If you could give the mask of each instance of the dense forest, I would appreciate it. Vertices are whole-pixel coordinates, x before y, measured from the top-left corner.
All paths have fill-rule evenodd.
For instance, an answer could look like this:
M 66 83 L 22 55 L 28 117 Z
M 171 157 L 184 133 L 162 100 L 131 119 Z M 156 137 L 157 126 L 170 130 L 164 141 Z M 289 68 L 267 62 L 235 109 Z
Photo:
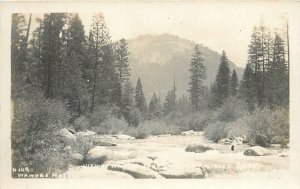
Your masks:
M 283 32 L 275 32 L 263 25 L 254 26 L 248 51 L 248 61 L 244 70 L 243 78 L 239 78 L 235 70 L 230 70 L 228 57 L 223 50 L 219 64 L 219 68 L 214 82 L 209 86 L 205 85 L 206 74 L 205 60 L 196 43 L 188 71 L 190 75 L 188 96 L 176 96 L 176 80 L 171 81 L 173 85 L 162 100 L 155 92 L 150 99 L 146 99 L 143 89 L 143 82 L 140 78 L 133 84 L 131 78 L 131 71 L 128 56 L 130 52 L 126 39 L 112 41 L 103 13 L 93 15 L 90 31 L 87 33 L 78 14 L 56 13 L 45 14 L 40 18 L 33 20 L 31 13 L 29 19 L 25 19 L 25 14 L 12 14 L 11 39 L 11 97 L 13 105 L 12 134 L 12 157 L 13 167 L 31 167 L 38 172 L 46 172 L 65 171 L 68 167 L 68 156 L 62 143 L 56 133 L 63 128 L 72 129 L 76 131 L 93 131 L 100 135 L 123 133 L 139 139 L 152 135 L 167 134 L 177 134 L 189 130 L 204 131 L 206 137 L 216 142 L 223 138 L 242 136 L 251 144 L 263 146 L 268 146 L 273 143 L 278 143 L 284 146 L 289 143 L 289 67 L 288 24 Z M 84 141 L 73 148 L 85 153 L 84 147 L 88 144 Z M 34 22 L 37 27 L 30 33 Z

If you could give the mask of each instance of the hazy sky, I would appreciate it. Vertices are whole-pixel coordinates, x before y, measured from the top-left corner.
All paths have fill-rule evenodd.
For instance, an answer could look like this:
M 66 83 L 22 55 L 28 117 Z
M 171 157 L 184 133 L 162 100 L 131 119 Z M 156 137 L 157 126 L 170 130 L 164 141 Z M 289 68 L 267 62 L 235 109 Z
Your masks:
M 220 53 L 225 50 L 230 60 L 234 62 L 237 66 L 244 67 L 247 60 L 247 51 L 253 26 L 259 24 L 261 19 L 271 28 L 279 27 L 283 25 L 283 19 L 279 17 L 287 12 L 289 8 L 288 4 L 268 3 L 258 3 L 254 4 L 248 3 L 160 3 L 118 3 L 120 4 L 103 3 L 89 11 L 80 12 L 80 16 L 87 31 L 87 35 L 91 24 L 92 16 L 91 12 L 103 12 L 111 35 L 113 40 L 117 40 L 121 38 L 133 38 L 146 33 L 155 34 L 167 33 L 177 35 L 180 37 L 194 41 L 210 48 Z

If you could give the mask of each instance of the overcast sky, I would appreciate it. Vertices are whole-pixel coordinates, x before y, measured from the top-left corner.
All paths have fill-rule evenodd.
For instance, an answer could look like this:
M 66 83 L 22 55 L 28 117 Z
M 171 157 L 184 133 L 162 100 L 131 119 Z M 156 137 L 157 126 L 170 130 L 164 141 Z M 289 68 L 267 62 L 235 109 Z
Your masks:
M 204 45 L 219 53 L 225 50 L 230 60 L 234 62 L 237 66 L 244 67 L 247 60 L 247 50 L 249 43 L 252 29 L 254 25 L 258 25 L 263 18 L 265 24 L 271 28 L 277 28 L 283 25 L 283 19 L 280 17 L 287 12 L 289 8 L 288 4 L 266 3 L 172 3 L 120 3 L 118 4 L 104 3 L 90 9 L 89 13 L 80 12 L 80 16 L 87 31 L 87 35 L 91 24 L 92 18 L 91 12 L 103 12 L 111 35 L 113 40 L 117 40 L 121 38 L 133 38 L 147 33 L 154 34 L 160 34 L 167 33 L 177 35 L 180 37 L 191 40 Z

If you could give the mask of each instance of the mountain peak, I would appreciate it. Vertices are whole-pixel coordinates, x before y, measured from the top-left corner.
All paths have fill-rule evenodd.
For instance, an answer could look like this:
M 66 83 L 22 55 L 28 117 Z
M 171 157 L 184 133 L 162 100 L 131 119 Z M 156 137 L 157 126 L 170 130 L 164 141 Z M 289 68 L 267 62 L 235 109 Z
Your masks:
M 149 34 L 141 35 L 135 38 L 128 40 L 129 58 L 129 62 L 132 72 L 132 77 L 134 82 L 139 76 L 141 79 L 143 84 L 144 92 L 148 100 L 154 91 L 159 97 L 164 97 L 167 91 L 171 89 L 173 82 L 173 76 L 175 71 L 178 96 L 185 94 L 187 94 L 189 79 L 189 71 L 190 62 L 194 48 L 195 42 L 170 34 L 166 33 L 161 35 Z M 203 56 L 204 64 L 207 68 L 207 78 L 204 84 L 209 85 L 214 82 L 220 60 L 220 54 L 200 44 L 199 43 L 200 50 Z M 244 70 L 237 68 L 232 62 L 228 62 L 231 70 L 236 69 L 239 79 L 243 71 Z

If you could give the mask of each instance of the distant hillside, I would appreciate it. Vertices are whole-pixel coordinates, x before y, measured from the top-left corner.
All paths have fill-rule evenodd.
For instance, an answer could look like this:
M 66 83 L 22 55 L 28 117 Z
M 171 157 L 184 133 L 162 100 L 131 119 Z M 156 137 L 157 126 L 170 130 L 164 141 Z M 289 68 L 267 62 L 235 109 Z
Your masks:
M 144 91 L 148 103 L 154 91 L 162 98 L 164 98 L 167 91 L 170 90 L 173 85 L 174 72 L 175 74 L 177 92 L 177 97 L 187 93 L 190 74 L 189 71 L 190 62 L 195 44 L 195 42 L 180 38 L 179 37 L 167 34 L 159 35 L 151 35 L 147 34 L 133 39 L 128 39 L 130 53 L 129 58 L 129 62 L 131 69 L 132 79 L 134 86 L 138 77 L 140 77 L 142 81 Z M 209 86 L 215 79 L 219 64 L 220 56 L 221 55 L 200 44 L 200 49 L 203 54 L 204 62 L 207 68 L 207 77 L 205 84 Z M 230 68 L 231 70 L 236 69 L 239 79 L 241 79 L 243 68 L 239 68 L 231 62 L 229 62 Z

